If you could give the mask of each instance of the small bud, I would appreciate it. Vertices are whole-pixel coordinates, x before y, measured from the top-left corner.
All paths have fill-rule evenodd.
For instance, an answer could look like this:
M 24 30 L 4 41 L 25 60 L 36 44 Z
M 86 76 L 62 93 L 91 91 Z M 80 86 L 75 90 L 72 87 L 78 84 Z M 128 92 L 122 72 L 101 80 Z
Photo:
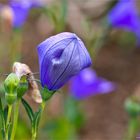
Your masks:
M 22 76 L 20 80 L 19 85 L 17 89 L 17 94 L 18 98 L 20 98 L 21 99 L 24 94 L 25 94 L 28 89 L 28 85 L 27 78 L 26 76 Z
M 6 78 L 4 82 L 5 92 L 5 97 L 8 104 L 13 104 L 15 101 L 17 97 L 17 88 L 19 84 L 19 78 L 15 75 L 17 74 L 12 73 L 10 74 L 9 74 L 7 78 Z
M 127 99 L 125 103 L 125 108 L 128 114 L 132 117 L 138 117 L 136 116 L 140 114 L 140 103 L 132 98 L 131 99 Z

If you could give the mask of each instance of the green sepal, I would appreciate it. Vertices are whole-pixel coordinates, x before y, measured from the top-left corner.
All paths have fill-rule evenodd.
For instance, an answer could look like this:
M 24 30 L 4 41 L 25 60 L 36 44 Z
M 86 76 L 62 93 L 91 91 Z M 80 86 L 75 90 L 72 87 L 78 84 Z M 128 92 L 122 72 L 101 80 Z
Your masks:
M 5 98 L 8 104 L 11 105 L 16 101 L 17 97 L 17 93 L 5 93 Z
M 31 122 L 32 123 L 34 119 L 34 114 L 32 109 L 28 103 L 22 98 L 22 100 L 21 100 L 24 107 L 26 111 Z
M 51 98 L 52 96 L 56 91 L 51 91 L 47 89 L 49 88 L 45 87 L 41 89 L 41 95 L 44 102 L 45 100 L 45 102 Z

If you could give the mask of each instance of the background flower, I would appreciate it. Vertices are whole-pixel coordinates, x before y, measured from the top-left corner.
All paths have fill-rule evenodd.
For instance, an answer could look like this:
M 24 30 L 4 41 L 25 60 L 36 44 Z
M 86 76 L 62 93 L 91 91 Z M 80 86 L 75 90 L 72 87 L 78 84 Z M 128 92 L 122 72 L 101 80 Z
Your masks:
M 9 5 L 3 6 L 5 5 L 0 5 L 1 10 L 0 8 L 2 15 L 6 16 L 4 18 L 11 22 L 11 25 L 15 28 L 21 28 L 23 26 L 27 19 L 29 13 L 32 8 L 42 7 L 43 5 L 43 3 L 39 0 L 9 0 Z
M 24 24 L 26 20 L 30 9 L 30 5 L 26 5 L 18 3 L 12 3 L 14 2 L 10 3 L 10 6 L 13 13 L 13 27 L 17 28 L 21 28 L 20 27 L 24 25 L 22 24 Z
M 44 5 L 43 4 L 42 0 L 9 0 L 9 4 L 10 3 L 26 6 L 24 7 L 33 7 L 31 8 L 35 7 L 39 7 Z
M 124 30 L 133 32 L 138 38 L 139 40 L 140 38 L 140 17 L 138 15 L 138 11 L 136 5 L 136 0 L 120 0 L 113 8 L 108 14 L 108 21 L 110 25 L 111 23 L 111 26 L 118 28 L 124 29 Z
M 101 94 L 112 92 L 115 88 L 115 85 L 111 82 L 100 77 L 97 77 L 96 72 L 90 68 L 88 68 L 83 70 L 71 80 L 70 89 L 71 94 L 72 92 L 72 96 L 73 96 L 77 99 L 83 99 L 90 96 Z

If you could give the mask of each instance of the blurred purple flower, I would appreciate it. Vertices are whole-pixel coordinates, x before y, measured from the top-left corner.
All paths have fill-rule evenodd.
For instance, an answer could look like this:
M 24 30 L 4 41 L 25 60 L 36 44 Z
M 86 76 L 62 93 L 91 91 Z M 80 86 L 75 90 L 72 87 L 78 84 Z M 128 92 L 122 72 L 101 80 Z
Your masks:
M 42 0 L 9 0 L 9 3 L 20 5 L 24 6 L 25 7 L 31 8 L 38 7 L 42 7 L 43 5 L 43 4 Z
M 83 43 L 79 37 L 72 33 L 66 32 L 55 35 L 49 38 L 43 42 L 38 46 L 38 52 L 40 68 L 40 74 L 41 82 L 43 87 L 45 86 L 50 90 L 57 90 L 63 86 L 71 77 L 77 74 L 83 69 L 91 65 L 91 59 L 88 52 L 85 47 Z
M 11 3 L 10 6 L 12 10 L 13 14 L 13 23 L 12 24 L 14 28 L 19 28 L 23 26 L 26 21 L 26 19 L 27 19 L 30 8 L 29 6 L 19 4 L 13 3 Z
M 13 14 L 13 24 L 12 24 L 14 28 L 18 28 L 22 27 L 24 23 L 25 23 L 29 13 L 30 9 L 36 7 L 40 7 L 41 5 L 40 1 L 38 0 L 9 0 L 9 6 L 11 7 Z
M 97 76 L 95 71 L 90 68 L 88 68 L 83 70 L 79 73 L 79 74 L 72 78 L 71 82 L 70 83 L 70 92 L 71 92 L 73 97 L 77 99 L 84 99 L 90 96 L 101 94 L 112 92 L 115 88 L 115 85 L 113 83 L 106 80 L 102 78 L 98 77 Z
M 109 25 L 110 23 L 113 27 L 125 29 L 125 30 L 133 32 L 137 37 L 139 41 L 140 37 L 140 18 L 138 14 L 138 11 L 136 5 L 136 0 L 120 0 L 116 5 L 108 14 L 108 17 Z

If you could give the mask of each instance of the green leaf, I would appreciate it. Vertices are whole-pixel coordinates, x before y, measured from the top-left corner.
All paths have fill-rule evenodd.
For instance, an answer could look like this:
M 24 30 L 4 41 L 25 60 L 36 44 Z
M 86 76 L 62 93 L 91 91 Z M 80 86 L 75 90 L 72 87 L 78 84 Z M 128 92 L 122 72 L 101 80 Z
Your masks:
M 4 109 L 4 112 L 3 110 L 5 120 L 7 120 L 8 109 L 7 105 Z
M 32 109 L 28 103 L 22 98 L 22 102 L 23 106 L 24 106 L 29 118 L 30 118 L 30 121 L 33 122 L 34 118 L 34 114 Z

